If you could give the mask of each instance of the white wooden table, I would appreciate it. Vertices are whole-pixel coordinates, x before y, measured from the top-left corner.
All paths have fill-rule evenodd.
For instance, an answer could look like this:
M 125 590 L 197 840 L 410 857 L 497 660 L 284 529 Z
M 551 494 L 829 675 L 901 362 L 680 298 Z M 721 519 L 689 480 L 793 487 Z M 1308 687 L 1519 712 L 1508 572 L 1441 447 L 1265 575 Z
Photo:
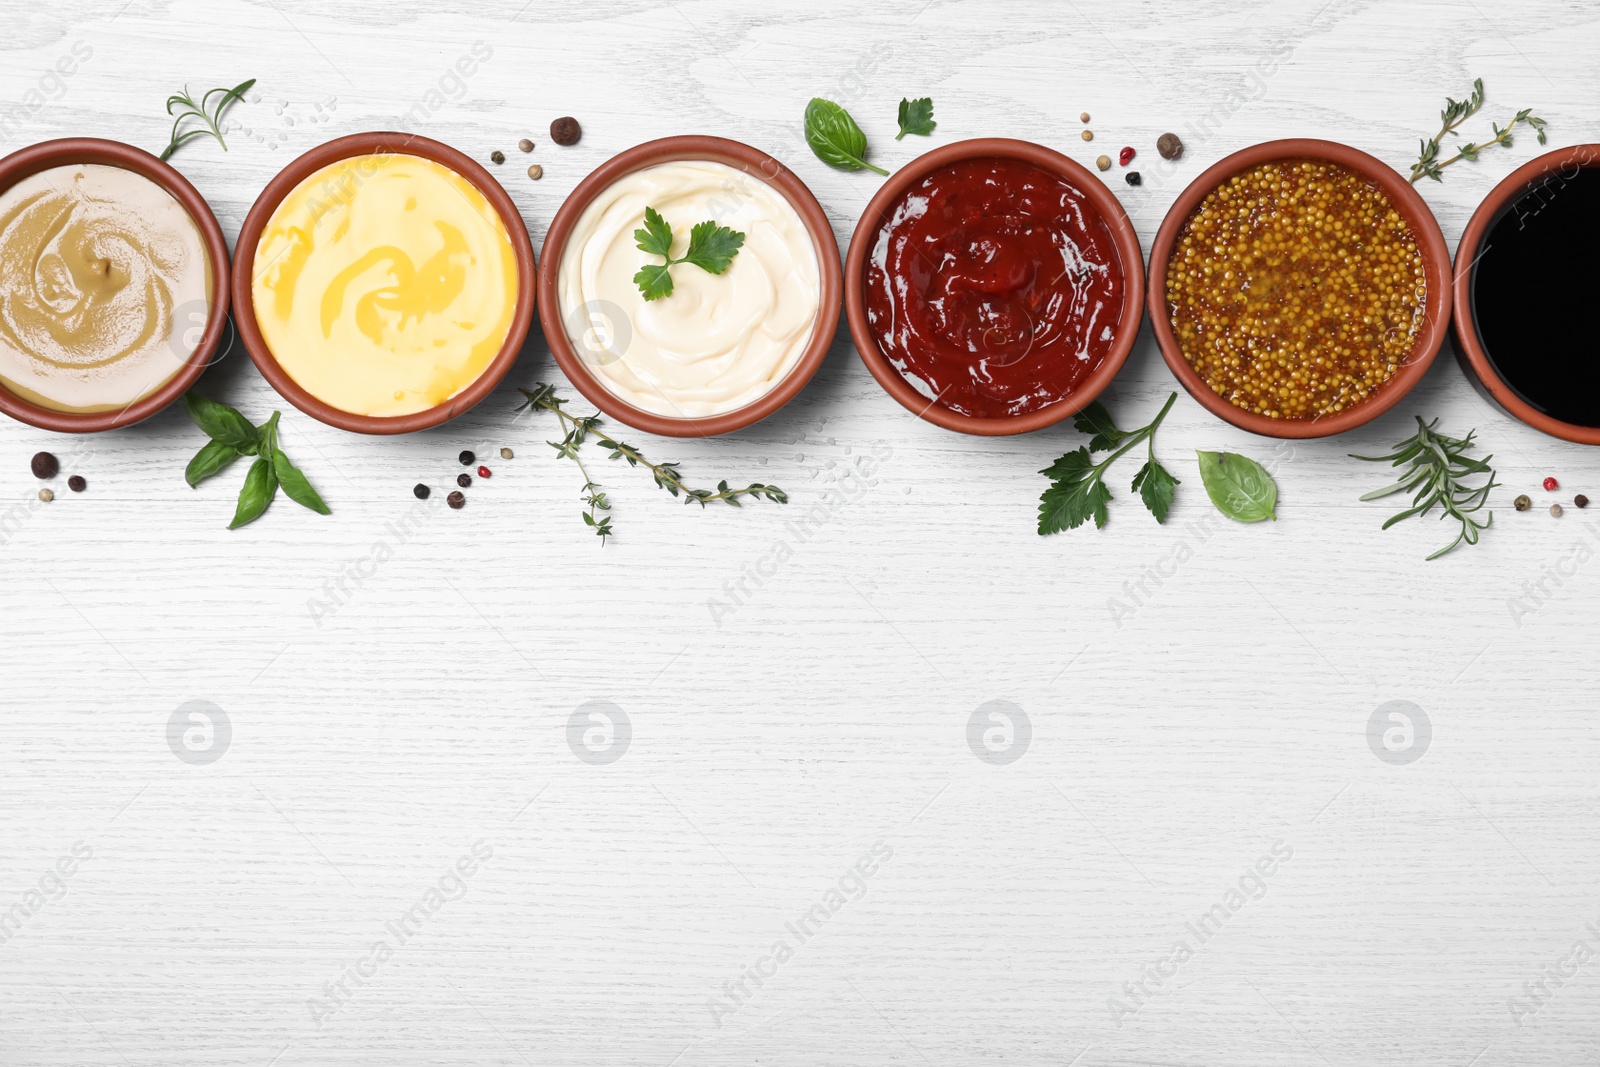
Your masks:
M 1157 445 L 1183 483 L 1169 524 L 1158 528 L 1118 480 L 1111 527 L 1040 539 L 1033 530 L 1041 467 L 1082 440 L 1068 426 L 1006 441 L 956 436 L 911 417 L 873 383 L 842 330 L 822 372 L 787 410 L 748 431 L 705 443 L 626 436 L 699 479 L 776 482 L 794 501 L 704 512 L 678 504 L 621 464 L 602 465 L 619 536 L 605 548 L 580 525 L 577 472 L 547 449 L 553 421 L 515 416 L 516 386 L 559 379 L 538 330 L 505 386 L 468 416 L 428 433 L 387 441 L 333 431 L 282 403 L 237 350 L 201 386 L 259 420 L 283 408 L 282 438 L 334 509 L 323 519 L 281 501 L 247 530 L 227 532 L 239 471 L 190 492 L 180 472 L 202 438 L 177 407 L 135 428 L 79 440 L 0 423 L 0 546 L 0 918 L 20 907 L 0 946 L 0 1064 L 12 1065 L 649 1064 L 1511 1065 L 1591 1063 L 1600 1052 L 1600 960 L 1574 961 L 1575 941 L 1600 951 L 1594 514 L 1509 510 L 1547 474 L 1600 498 L 1600 453 L 1541 436 L 1488 406 L 1446 353 L 1408 401 L 1363 432 L 1274 450 L 1179 398 Z M 7 0 L 0 91 L 4 151 L 50 137 L 96 134 L 161 149 L 166 94 L 258 77 L 259 98 L 236 109 L 228 151 L 198 140 L 175 158 L 234 237 L 257 192 L 290 158 L 335 135 L 378 128 L 422 104 L 415 131 L 508 163 L 498 171 L 538 243 L 565 193 L 612 152 L 673 132 L 728 135 L 774 151 L 813 187 L 845 244 L 877 178 L 828 170 L 799 143 L 801 111 L 814 94 L 847 103 L 887 167 L 952 139 L 997 134 L 1041 140 L 1083 161 L 1176 130 L 1190 147 L 1173 177 L 1118 191 L 1147 244 L 1182 185 L 1220 156 L 1268 137 L 1328 136 L 1406 167 L 1444 100 L 1483 76 L 1490 99 L 1474 130 L 1531 105 L 1549 121 L 1552 147 L 1597 139 L 1600 9 L 1570 0 L 1376 2 L 837 0 L 783 7 L 718 0 L 491 3 L 86 0 L 39 5 Z M 1478 432 L 1506 484 L 1482 545 L 1424 564 L 1450 531 L 1432 520 L 1379 531 L 1391 507 L 1356 501 L 1384 472 L 1350 459 L 1408 435 L 1413 413 Z M 1201 447 L 1276 460 L 1280 522 L 1248 527 L 1212 520 L 1192 456 Z M 1423 187 L 1453 247 L 1475 204 L 1536 146 L 1528 137 Z M 1142 423 L 1175 386 L 1147 333 L 1106 401 L 1121 420 Z M 1385 763 L 1368 744 L 1368 719 L 1388 701 L 1411 701 L 1432 725 L 1421 760 Z M 462 512 L 414 507 L 413 482 L 446 486 L 465 447 L 495 468 Z M 974 755 L 968 720 L 991 700 L 1019 707 L 1010 753 Z M 28 456 L 52 449 L 90 488 L 36 508 Z M 927 93 L 937 102 L 937 135 L 893 141 L 897 100 Z M 578 148 L 551 146 L 547 123 L 569 113 L 584 123 Z M 617 728 L 585 730 L 592 701 L 610 702 Z M 451 73 L 477 41 L 493 50 L 469 78 Z M 51 73 L 79 41 L 93 53 L 68 76 Z M 181 736 L 197 700 L 214 726 Z M 525 178 L 524 134 L 546 177 Z

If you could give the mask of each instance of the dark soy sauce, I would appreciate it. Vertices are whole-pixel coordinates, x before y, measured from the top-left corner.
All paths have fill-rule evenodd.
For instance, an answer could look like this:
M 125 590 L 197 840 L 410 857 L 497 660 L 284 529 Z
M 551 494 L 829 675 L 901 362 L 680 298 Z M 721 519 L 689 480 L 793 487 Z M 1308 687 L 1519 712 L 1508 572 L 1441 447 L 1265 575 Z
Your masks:
M 1471 294 L 1479 340 L 1495 370 L 1521 399 L 1538 411 L 1565 423 L 1600 428 L 1600 259 L 1600 168 L 1553 170 L 1508 207 L 1490 229 L 1473 270 Z

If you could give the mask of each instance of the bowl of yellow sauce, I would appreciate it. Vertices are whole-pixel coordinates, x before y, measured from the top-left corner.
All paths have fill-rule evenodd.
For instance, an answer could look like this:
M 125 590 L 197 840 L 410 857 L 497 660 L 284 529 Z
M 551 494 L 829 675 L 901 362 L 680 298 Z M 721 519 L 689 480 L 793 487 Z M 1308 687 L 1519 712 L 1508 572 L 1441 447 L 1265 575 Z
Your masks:
M 95 432 L 135 423 L 159 412 L 184 392 L 216 356 L 228 322 L 229 262 L 223 235 L 206 201 L 174 168 L 141 150 L 113 140 L 74 138 L 42 142 L 0 159 L 0 411 L 32 425 L 61 432 Z
M 290 403 L 323 422 L 351 431 L 376 434 L 405 433 L 438 425 L 467 411 L 492 391 L 517 359 L 531 324 L 535 289 L 534 257 L 525 224 L 511 199 L 483 168 L 449 146 L 408 133 L 367 133 L 336 139 L 297 158 L 267 186 L 246 218 L 234 256 L 234 306 L 240 337 L 263 375 Z

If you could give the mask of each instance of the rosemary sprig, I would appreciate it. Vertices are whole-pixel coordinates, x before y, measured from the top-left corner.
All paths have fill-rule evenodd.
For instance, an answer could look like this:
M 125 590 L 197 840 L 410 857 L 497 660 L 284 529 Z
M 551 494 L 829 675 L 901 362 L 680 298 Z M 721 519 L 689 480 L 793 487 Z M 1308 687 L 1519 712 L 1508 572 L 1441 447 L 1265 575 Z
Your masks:
M 1459 440 L 1437 432 L 1438 419 L 1426 424 L 1417 416 L 1418 433 L 1397 445 L 1395 452 L 1380 457 L 1352 456 L 1365 461 L 1388 462 L 1395 467 L 1409 464 L 1409 468 L 1398 482 L 1361 496 L 1361 501 L 1369 501 L 1402 491 L 1415 493 L 1412 506 L 1389 518 L 1381 528 L 1386 529 L 1405 519 L 1425 514 L 1437 506 L 1442 509 L 1441 519 L 1456 519 L 1462 528 L 1453 542 L 1426 557 L 1430 561 L 1444 555 L 1463 543 L 1476 545 L 1481 531 L 1492 525 L 1492 511 L 1481 524 L 1474 516 L 1485 506 L 1491 491 L 1499 485 L 1489 464 L 1492 455 L 1477 460 L 1465 455 L 1474 446 L 1475 430 Z M 1479 486 L 1466 485 L 1466 480 L 1486 473 L 1489 481 Z
M 1541 145 L 1547 142 L 1546 121 L 1531 114 L 1532 108 L 1519 111 L 1505 128 L 1492 124 L 1494 138 L 1481 144 L 1469 142 L 1458 146 L 1456 154 L 1444 160 L 1439 159 L 1443 139 L 1481 109 L 1484 102 L 1483 82 L 1481 78 L 1474 80 L 1473 91 L 1467 100 L 1458 102 L 1450 97 L 1441 113 L 1442 127 L 1433 139 L 1420 141 L 1419 159 L 1412 169 L 1408 180 L 1413 184 L 1425 177 L 1442 182 L 1442 169 L 1460 160 L 1476 161 L 1483 150 L 1495 145 L 1513 147 L 1512 131 L 1520 123 L 1524 123 L 1534 130 Z
M 256 79 L 252 78 L 230 89 L 218 87 L 206 92 L 197 103 L 192 97 L 186 84 L 183 92 L 169 96 L 165 106 L 168 116 L 176 115 L 169 144 L 159 157 L 163 161 L 167 161 L 181 145 L 194 137 L 210 133 L 227 152 L 220 124 L 223 111 L 234 101 L 239 100 L 255 83 Z M 198 119 L 203 125 L 180 132 L 182 125 L 188 119 Z M 221 93 L 220 99 L 213 105 L 212 98 Z M 183 108 L 178 113 L 173 108 Z
M 548 442 L 558 455 L 575 461 L 585 480 L 583 495 L 589 510 L 582 513 L 583 521 L 603 539 L 614 534 L 610 517 L 600 512 L 610 512 L 610 502 L 586 469 L 580 457 L 580 449 L 592 434 L 598 446 L 609 451 L 609 460 L 623 459 L 632 467 L 643 466 L 651 472 L 655 483 L 675 498 L 682 496 L 685 503 L 699 503 L 702 507 L 718 500 L 738 508 L 741 497 L 764 499 L 781 504 L 788 503 L 787 493 L 775 486 L 755 482 L 744 488 L 732 488 L 726 480 L 719 481 L 716 490 L 692 488 L 685 483 L 677 462 L 652 462 L 636 448 L 614 439 L 600 431 L 601 415 L 575 416 L 563 409 L 567 401 L 556 394 L 553 386 L 541 382 L 532 389 L 519 389 L 525 398 L 517 411 L 543 409 L 557 416 L 565 430 L 563 440 Z

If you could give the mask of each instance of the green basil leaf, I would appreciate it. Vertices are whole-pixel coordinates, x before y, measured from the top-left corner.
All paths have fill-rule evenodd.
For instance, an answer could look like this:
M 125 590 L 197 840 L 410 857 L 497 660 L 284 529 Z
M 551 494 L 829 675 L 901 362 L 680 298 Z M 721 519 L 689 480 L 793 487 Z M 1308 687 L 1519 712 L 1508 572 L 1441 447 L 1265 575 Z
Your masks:
M 213 441 L 239 449 L 254 446 L 257 442 L 257 430 L 237 409 L 210 400 L 191 391 L 185 393 L 183 400 L 185 409 L 189 416 Z
M 299 469 L 294 466 L 283 451 L 275 448 L 272 455 L 274 473 L 279 485 L 290 499 L 315 512 L 325 515 L 331 513 L 329 508 Z
M 866 161 L 867 138 L 847 111 L 837 103 L 819 98 L 813 98 L 805 109 L 805 133 L 807 142 L 815 154 L 827 165 L 844 170 L 870 169 L 881 175 L 887 176 L 888 172 Z
M 215 441 L 210 441 L 192 458 L 185 470 L 185 480 L 191 488 L 195 487 L 202 481 L 222 471 L 238 459 L 241 453 L 234 447 Z
M 236 513 L 228 528 L 235 529 L 255 520 L 265 511 L 276 493 L 278 482 L 271 463 L 266 457 L 258 457 L 251 466 L 240 492 Z
M 1258 462 L 1238 454 L 1198 451 L 1197 458 L 1203 484 L 1214 505 L 1226 516 L 1240 522 L 1251 523 L 1276 518 L 1274 511 L 1277 498 L 1277 487 L 1272 478 Z

